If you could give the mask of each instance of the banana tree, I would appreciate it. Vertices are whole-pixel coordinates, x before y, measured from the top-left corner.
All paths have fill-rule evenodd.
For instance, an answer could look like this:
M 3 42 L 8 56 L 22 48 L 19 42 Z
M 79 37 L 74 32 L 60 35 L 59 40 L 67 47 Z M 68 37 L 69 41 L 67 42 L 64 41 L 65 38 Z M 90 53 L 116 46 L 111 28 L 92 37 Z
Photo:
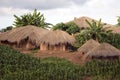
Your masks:
M 97 41 L 99 41 L 101 37 L 106 36 L 110 33 L 111 33 L 111 30 L 108 30 L 106 29 L 110 27 L 103 27 L 104 25 L 103 23 L 102 25 L 101 18 L 98 22 L 97 24 L 97 22 L 93 20 L 94 21 L 90 22 L 87 20 L 86 21 L 88 24 L 89 26 L 90 27 L 85 30 L 82 30 L 81 33 L 83 35 L 87 35 L 91 37 L 93 39 Z

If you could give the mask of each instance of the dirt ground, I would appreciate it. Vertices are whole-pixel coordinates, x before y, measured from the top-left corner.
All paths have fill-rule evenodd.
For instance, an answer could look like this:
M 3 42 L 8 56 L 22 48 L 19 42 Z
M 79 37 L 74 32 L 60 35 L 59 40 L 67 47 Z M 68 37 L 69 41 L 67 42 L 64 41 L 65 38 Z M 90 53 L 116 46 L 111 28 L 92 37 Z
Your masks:
M 72 52 L 58 51 L 38 51 L 37 53 L 33 53 L 33 56 L 36 57 L 44 58 L 51 57 L 55 57 L 64 58 L 74 63 L 81 64 L 85 63 L 82 61 L 82 57 L 83 55 L 79 52 L 75 51 L 77 52 Z M 30 51 L 23 51 L 21 52 L 27 54 L 28 52 L 28 54 L 32 52 Z

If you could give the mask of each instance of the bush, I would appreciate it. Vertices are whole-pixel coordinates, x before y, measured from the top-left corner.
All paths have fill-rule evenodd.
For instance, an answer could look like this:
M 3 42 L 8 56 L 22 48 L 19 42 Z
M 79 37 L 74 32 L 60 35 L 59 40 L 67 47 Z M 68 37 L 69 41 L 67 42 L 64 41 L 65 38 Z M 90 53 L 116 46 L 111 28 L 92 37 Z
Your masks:
M 100 42 L 105 42 L 109 43 L 115 47 L 119 49 L 120 49 L 120 34 L 114 33 L 112 33 L 107 36 L 101 38 Z
M 101 37 L 99 41 L 101 43 L 105 42 L 110 44 L 119 49 L 120 49 L 120 34 L 114 33 L 110 33 L 110 34 L 106 36 L 106 35 Z M 92 38 L 91 37 L 87 35 L 78 35 L 76 36 L 77 44 L 76 42 L 75 47 L 79 48 L 80 47 L 88 40 Z

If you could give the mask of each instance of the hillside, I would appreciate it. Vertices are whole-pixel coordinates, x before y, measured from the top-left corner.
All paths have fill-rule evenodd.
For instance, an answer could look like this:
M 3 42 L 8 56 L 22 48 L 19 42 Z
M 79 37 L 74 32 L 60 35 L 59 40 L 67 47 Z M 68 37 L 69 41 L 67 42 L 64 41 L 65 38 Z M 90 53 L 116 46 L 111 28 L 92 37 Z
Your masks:
M 74 64 L 65 59 L 56 58 L 51 57 L 51 58 L 40 59 L 32 57 L 32 55 L 26 55 L 14 50 L 7 46 L 0 46 L 0 80 L 120 80 L 120 69 L 119 71 L 120 65 L 120 61 L 99 61 L 95 61 L 89 62 L 84 65 L 83 66 Z

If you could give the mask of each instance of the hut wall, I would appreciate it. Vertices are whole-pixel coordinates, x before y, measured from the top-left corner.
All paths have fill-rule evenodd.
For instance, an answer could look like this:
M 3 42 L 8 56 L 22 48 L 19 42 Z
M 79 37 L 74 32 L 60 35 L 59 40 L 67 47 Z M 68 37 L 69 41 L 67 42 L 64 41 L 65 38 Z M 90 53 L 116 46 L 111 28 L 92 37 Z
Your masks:
M 43 42 L 40 46 L 40 50 L 48 50 L 61 51 L 67 51 L 69 50 L 65 47 L 68 47 L 64 44 L 54 45 L 43 44 Z
M 58 45 L 53 45 L 49 46 L 49 50 L 53 50 L 62 51 L 66 51 L 66 45 L 60 44 Z
M 0 40 L 0 45 L 4 45 L 3 44 Z
M 40 50 L 49 50 L 48 47 L 48 45 L 44 43 L 41 43 L 40 46 Z
M 49 45 L 48 48 L 48 50 L 55 50 L 55 45 Z
M 57 45 L 55 45 L 54 48 L 54 50 L 59 50 L 59 46 Z
M 32 49 L 34 49 L 36 47 L 33 45 L 29 42 L 28 41 L 25 47 L 27 50 Z
M 41 43 L 40 46 L 40 50 L 48 50 L 61 51 L 69 51 L 69 46 L 68 46 L 65 44 L 52 45 L 47 44 L 43 43 Z
M 66 45 L 64 43 L 62 46 L 62 50 L 61 48 L 62 51 L 66 51 Z

